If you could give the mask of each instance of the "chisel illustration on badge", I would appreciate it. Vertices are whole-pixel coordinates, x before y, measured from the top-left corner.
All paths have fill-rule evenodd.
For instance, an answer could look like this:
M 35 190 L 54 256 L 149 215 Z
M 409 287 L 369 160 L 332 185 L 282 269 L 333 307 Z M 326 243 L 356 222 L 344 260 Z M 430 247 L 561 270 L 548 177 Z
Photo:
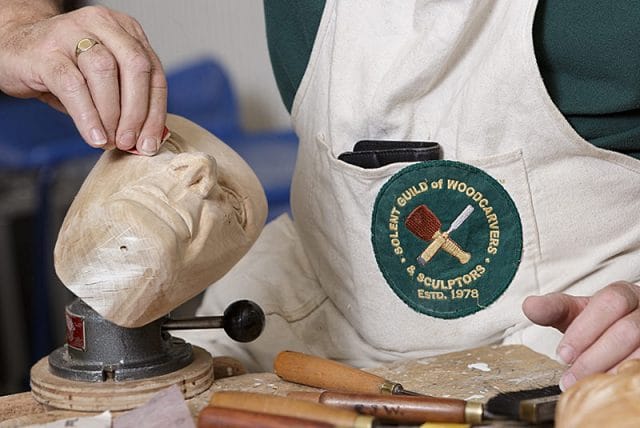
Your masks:
M 441 232 L 441 222 L 438 218 L 426 205 L 423 204 L 416 207 L 407 217 L 405 221 L 405 225 L 409 231 L 419 238 L 425 241 L 432 241 L 429 245 L 417 258 L 419 265 L 425 265 L 441 248 L 445 251 L 459 260 L 461 264 L 465 264 L 470 260 L 471 255 L 460 248 L 454 240 L 450 238 L 450 234 L 461 226 L 468 218 L 474 210 L 473 206 L 467 205 L 464 209 L 451 224 L 449 228 L 446 232 Z

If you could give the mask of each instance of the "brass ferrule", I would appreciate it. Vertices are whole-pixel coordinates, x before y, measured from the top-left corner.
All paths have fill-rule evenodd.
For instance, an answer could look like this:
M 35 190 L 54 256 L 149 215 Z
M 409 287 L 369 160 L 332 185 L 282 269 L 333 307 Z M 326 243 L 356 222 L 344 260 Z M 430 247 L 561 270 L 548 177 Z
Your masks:
M 483 411 L 484 407 L 482 403 L 470 401 L 466 403 L 464 414 L 465 418 L 465 422 L 469 423 L 473 425 L 475 424 L 479 424 L 483 422 Z
M 381 394 L 392 394 L 396 391 L 398 387 L 402 387 L 397 383 L 395 383 L 387 380 L 379 386 L 379 390 Z

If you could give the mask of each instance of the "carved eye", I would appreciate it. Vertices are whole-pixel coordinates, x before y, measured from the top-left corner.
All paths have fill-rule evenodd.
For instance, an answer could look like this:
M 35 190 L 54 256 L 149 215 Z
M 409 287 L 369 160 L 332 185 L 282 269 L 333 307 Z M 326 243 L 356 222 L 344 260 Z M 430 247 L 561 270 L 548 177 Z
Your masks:
M 167 148 L 165 149 L 175 154 L 177 154 L 182 153 L 182 152 L 178 146 L 169 138 L 168 140 L 163 143 L 162 148 Z

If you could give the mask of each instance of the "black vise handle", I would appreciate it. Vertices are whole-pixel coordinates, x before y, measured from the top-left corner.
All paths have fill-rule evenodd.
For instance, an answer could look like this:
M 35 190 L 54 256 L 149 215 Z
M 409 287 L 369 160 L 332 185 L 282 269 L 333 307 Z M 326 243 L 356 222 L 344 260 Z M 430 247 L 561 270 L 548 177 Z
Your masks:
M 161 326 L 162 330 L 187 330 L 200 329 L 223 328 L 229 337 L 238 342 L 249 342 L 254 340 L 259 337 L 263 330 L 265 325 L 265 315 L 261 308 L 255 303 L 249 300 L 239 300 L 229 305 L 225 310 L 223 316 L 216 316 L 200 317 L 181 319 L 174 319 L 168 318 Z

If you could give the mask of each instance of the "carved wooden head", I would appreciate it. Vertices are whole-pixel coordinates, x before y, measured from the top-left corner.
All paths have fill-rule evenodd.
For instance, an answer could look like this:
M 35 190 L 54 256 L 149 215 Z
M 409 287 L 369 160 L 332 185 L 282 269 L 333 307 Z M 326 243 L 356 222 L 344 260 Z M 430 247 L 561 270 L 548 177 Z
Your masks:
M 108 320 L 125 327 L 138 327 L 159 318 L 202 291 L 226 273 L 248 250 L 260 233 L 266 217 L 267 205 L 262 187 L 252 170 L 237 153 L 207 131 L 184 118 L 169 114 L 167 122 L 171 135 L 156 156 L 145 157 L 114 150 L 103 154 L 85 181 L 69 210 L 62 225 L 54 251 L 55 271 L 67 288 Z

